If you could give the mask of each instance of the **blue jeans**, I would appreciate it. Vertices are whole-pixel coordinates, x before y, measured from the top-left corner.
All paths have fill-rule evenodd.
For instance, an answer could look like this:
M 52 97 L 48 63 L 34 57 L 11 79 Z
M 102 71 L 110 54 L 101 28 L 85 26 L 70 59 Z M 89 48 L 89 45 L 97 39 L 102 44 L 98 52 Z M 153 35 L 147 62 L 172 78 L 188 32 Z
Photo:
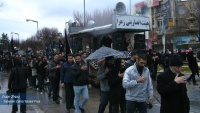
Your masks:
M 75 97 L 74 102 L 75 109 L 75 113 L 80 113 L 79 107 L 83 109 L 84 109 L 84 107 L 89 98 L 88 90 L 87 85 L 83 85 L 85 86 L 73 86 L 74 90 Z M 83 99 L 83 100 L 81 104 L 79 105 L 80 96 L 82 93 Z
M 99 106 L 98 113 L 104 113 L 105 109 L 108 104 L 109 101 L 109 113 L 113 112 L 112 111 L 111 105 L 110 102 L 110 91 L 100 91 L 100 102 Z
M 147 107 L 146 102 L 142 102 L 130 101 L 127 100 L 126 102 L 127 106 L 127 113 L 134 113 L 136 109 L 136 107 L 139 112 L 140 113 L 147 113 Z

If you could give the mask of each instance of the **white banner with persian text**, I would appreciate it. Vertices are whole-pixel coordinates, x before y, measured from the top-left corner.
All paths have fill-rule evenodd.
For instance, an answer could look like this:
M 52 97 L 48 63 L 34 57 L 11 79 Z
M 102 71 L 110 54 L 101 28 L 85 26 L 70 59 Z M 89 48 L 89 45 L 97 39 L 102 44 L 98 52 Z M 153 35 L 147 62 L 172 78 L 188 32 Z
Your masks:
M 143 30 L 150 30 L 150 26 L 149 19 L 148 17 L 132 16 L 124 15 L 115 15 L 115 27 L 117 28 L 128 29 Z

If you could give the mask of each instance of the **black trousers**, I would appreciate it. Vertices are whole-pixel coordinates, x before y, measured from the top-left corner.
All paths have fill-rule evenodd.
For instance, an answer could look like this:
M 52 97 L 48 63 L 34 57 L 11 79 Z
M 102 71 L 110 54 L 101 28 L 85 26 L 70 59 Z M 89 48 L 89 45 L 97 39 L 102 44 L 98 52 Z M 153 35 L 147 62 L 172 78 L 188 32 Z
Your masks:
M 126 102 L 127 108 L 127 113 L 134 113 L 137 108 L 139 112 L 140 113 L 147 113 L 147 107 L 146 102 L 142 102 L 130 101 L 127 100 Z
M 125 98 L 121 100 L 119 101 L 121 102 L 112 103 L 111 107 L 112 105 L 112 113 L 119 113 L 119 106 L 120 108 L 120 113 L 126 113 L 126 102 Z
M 65 84 L 65 88 L 66 102 L 66 109 L 71 109 L 74 105 L 74 94 L 73 83 L 63 83 Z
M 26 100 L 26 88 L 22 89 L 13 89 L 13 91 L 12 91 L 15 96 L 19 96 L 21 98 L 17 99 L 19 98 L 13 98 L 15 102 L 18 100 L 19 102 L 19 100 L 22 101 Z M 20 102 L 20 111 L 22 112 L 26 112 L 26 103 L 24 103 Z M 12 111 L 14 112 L 18 111 L 18 104 L 16 103 L 13 103 L 12 107 Z
M 152 65 L 153 67 L 152 75 L 152 79 L 154 79 L 155 80 L 157 76 L 157 65 Z
M 60 84 L 59 80 L 60 82 L 59 78 L 49 77 L 52 88 L 53 92 L 53 101 L 58 101 L 59 95 L 59 84 Z
M 192 78 L 193 84 L 196 83 L 195 76 L 198 72 L 198 67 L 193 67 L 189 69 L 193 72 L 192 73 L 188 79 L 189 80 L 191 80 Z
M 38 74 L 38 82 L 39 92 L 43 92 L 41 91 L 44 90 L 44 75 L 40 74 L 39 76 Z

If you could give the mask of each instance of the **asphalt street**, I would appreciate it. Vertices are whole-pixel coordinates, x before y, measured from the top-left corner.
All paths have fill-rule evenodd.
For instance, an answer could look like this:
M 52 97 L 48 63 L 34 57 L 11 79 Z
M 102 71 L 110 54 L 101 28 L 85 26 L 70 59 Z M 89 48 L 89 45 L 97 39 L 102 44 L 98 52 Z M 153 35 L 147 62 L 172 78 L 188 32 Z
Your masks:
M 37 91 L 28 89 L 27 91 L 27 95 L 33 95 L 36 97 L 37 103 L 32 103 L 34 104 L 27 105 L 27 113 L 64 113 L 66 112 L 64 98 L 59 101 L 62 103 L 58 104 L 57 104 L 50 99 L 48 97 L 46 91 L 43 95 L 38 92 Z M 191 108 L 190 113 L 200 113 L 200 89 L 199 87 L 200 85 L 196 86 L 187 83 L 188 95 L 190 99 L 190 104 Z M 87 113 L 97 113 L 99 104 L 99 89 L 95 88 L 91 88 L 93 89 L 89 89 L 89 100 L 87 103 L 85 108 L 86 112 Z M 148 109 L 148 113 L 159 113 L 160 107 L 160 102 L 159 104 L 160 98 L 160 97 L 156 90 L 156 83 L 155 81 L 153 82 L 154 88 L 154 94 L 153 103 L 153 107 L 152 109 Z M 8 75 L 8 73 L 4 73 L 0 72 L 0 85 L 1 87 L 0 94 L 5 94 L 5 93 L 7 89 Z M 4 104 L 0 103 L 0 113 L 11 113 L 12 109 L 12 105 Z M 60 96 L 63 97 L 64 97 L 62 88 L 61 90 L 60 88 Z M 200 77 L 196 77 L 198 83 L 200 84 Z M 108 113 L 108 109 L 107 107 L 105 113 Z M 72 108 L 71 112 L 74 113 L 74 111 Z M 190 76 L 187 73 L 186 77 Z M 1 100 L 3 98 L 1 97 L 0 97 Z

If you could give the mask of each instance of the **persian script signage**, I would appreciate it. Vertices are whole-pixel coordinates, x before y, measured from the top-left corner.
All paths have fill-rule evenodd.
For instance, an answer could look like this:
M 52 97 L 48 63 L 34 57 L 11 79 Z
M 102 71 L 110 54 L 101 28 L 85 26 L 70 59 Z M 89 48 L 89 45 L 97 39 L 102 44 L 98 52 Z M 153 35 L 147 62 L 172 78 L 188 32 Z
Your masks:
M 125 15 L 127 16 L 122 15 L 124 16 L 120 15 L 115 15 L 114 18 L 115 16 L 114 20 L 115 18 L 115 23 L 113 25 L 115 24 L 115 27 L 118 28 L 129 29 L 144 30 L 150 30 L 150 26 L 149 19 L 148 17 L 132 16 L 129 16 Z

